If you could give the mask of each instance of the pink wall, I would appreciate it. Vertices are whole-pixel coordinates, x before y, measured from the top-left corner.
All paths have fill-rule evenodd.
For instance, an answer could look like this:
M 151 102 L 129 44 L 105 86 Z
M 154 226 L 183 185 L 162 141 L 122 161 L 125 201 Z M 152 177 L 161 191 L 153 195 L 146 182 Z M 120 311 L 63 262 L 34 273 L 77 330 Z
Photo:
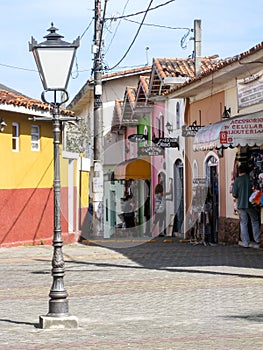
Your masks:
M 155 187 L 158 183 L 158 175 L 161 171 L 165 172 L 164 166 L 165 160 L 164 156 L 154 156 L 151 158 L 152 166 L 151 172 L 152 176 L 151 182 L 152 200 L 152 214 L 153 216 L 155 206 L 154 195 L 154 191 Z M 164 104 L 156 103 L 154 106 L 152 116 L 152 122 L 151 120 L 152 128 L 152 138 L 155 134 L 155 137 L 159 137 L 160 116 L 161 115 L 165 116 L 165 106 Z M 157 233 L 157 227 L 153 233 L 154 237 Z M 160 130 L 161 133 L 163 131 L 161 130 Z M 151 144 L 154 145 L 154 143 Z

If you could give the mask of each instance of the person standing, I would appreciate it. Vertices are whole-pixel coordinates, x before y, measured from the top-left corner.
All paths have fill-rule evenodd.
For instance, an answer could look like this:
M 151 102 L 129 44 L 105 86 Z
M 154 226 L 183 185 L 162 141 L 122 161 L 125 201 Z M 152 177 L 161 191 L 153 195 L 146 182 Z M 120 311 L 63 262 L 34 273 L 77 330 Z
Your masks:
M 254 240 L 256 244 L 260 245 L 260 227 L 259 218 L 257 210 L 253 207 L 249 201 L 249 198 L 252 192 L 252 188 L 249 176 L 247 167 L 245 165 L 241 164 L 238 169 L 239 176 L 235 180 L 233 185 L 232 192 L 233 197 L 237 199 L 237 207 L 239 215 L 240 221 L 240 227 L 242 244 L 245 248 L 249 247 L 250 239 L 248 229 L 248 217 L 250 217 L 253 235 Z
M 159 224 L 159 236 L 166 236 L 165 213 L 165 205 L 164 190 L 162 184 L 157 184 L 155 188 L 155 212 L 154 210 L 155 217 L 154 215 L 153 230 L 152 228 L 153 231 L 158 222 Z
M 124 215 L 125 226 L 126 228 L 130 228 L 135 227 L 135 217 L 134 208 L 134 204 L 132 200 L 132 195 L 127 195 L 124 199 L 124 211 L 123 215 Z

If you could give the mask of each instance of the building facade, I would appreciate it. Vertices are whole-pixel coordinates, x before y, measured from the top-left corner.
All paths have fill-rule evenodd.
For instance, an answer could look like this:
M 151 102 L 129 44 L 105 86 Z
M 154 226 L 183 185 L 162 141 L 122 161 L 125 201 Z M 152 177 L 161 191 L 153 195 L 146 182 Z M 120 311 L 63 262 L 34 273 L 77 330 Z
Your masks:
M 52 122 L 34 121 L 33 117 L 42 117 L 51 118 L 50 110 L 48 105 L 39 101 L 28 98 L 13 90 L 1 85 L 0 90 L 0 119 L 6 123 L 4 130 L 0 134 L 0 152 L 2 163 L 2 169 L 0 175 L 0 209 L 1 213 L 0 220 L 0 246 L 8 246 L 27 244 L 51 244 L 53 237 L 53 145 Z M 73 160 L 68 168 L 68 159 L 61 159 L 61 212 L 63 237 L 65 242 L 71 242 L 76 240 L 78 235 L 77 220 L 77 193 L 76 172 L 77 162 Z M 69 202 L 68 197 L 72 198 Z

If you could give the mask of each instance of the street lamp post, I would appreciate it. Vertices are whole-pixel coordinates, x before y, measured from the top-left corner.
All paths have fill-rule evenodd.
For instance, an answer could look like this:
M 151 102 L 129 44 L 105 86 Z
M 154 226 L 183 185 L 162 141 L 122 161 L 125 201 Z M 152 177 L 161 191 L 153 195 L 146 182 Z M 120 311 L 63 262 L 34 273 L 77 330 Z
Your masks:
M 50 290 L 49 310 L 47 316 L 39 316 L 40 328 L 64 327 L 62 328 L 74 328 L 78 327 L 78 321 L 76 317 L 70 315 L 67 298 L 68 294 L 64 287 L 64 282 L 63 280 L 65 271 L 63 254 L 62 249 L 63 245 L 61 225 L 60 200 L 60 193 L 61 189 L 60 178 L 60 166 L 59 151 L 61 131 L 61 121 L 76 121 L 76 118 L 71 117 L 61 116 L 60 111 L 60 106 L 68 100 L 67 87 L 75 55 L 77 49 L 79 45 L 79 37 L 72 43 L 68 43 L 62 40 L 63 36 L 57 33 L 57 28 L 53 27 L 53 22 L 48 30 L 49 34 L 44 37 L 47 40 L 38 44 L 36 40 L 32 37 L 29 46 L 29 50 L 33 52 L 38 70 L 44 89 L 41 96 L 43 102 L 51 104 L 52 110 L 52 118 L 47 118 L 35 117 L 34 120 L 47 120 L 52 121 L 53 127 L 54 167 L 54 222 L 53 245 L 52 271 L 53 283 Z M 49 103 L 46 99 L 46 93 L 53 92 L 53 101 Z

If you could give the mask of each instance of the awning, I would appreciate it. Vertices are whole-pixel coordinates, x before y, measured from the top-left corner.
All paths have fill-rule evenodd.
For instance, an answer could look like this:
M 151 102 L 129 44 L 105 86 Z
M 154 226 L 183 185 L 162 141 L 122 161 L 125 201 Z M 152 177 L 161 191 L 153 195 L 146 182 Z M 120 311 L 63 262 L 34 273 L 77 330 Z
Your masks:
M 133 159 L 128 160 L 121 163 L 116 166 L 114 170 L 114 179 L 117 180 L 144 180 L 148 179 L 148 181 L 151 177 L 151 166 L 150 162 L 145 159 L 137 159 L 133 158 Z
M 263 111 L 254 113 L 241 115 L 231 118 L 212 124 L 210 124 L 200 129 L 195 136 L 194 141 L 193 147 L 194 151 L 210 150 L 215 148 L 218 149 L 222 147 L 227 148 L 227 147 L 246 146 L 261 146 L 263 143 Z

